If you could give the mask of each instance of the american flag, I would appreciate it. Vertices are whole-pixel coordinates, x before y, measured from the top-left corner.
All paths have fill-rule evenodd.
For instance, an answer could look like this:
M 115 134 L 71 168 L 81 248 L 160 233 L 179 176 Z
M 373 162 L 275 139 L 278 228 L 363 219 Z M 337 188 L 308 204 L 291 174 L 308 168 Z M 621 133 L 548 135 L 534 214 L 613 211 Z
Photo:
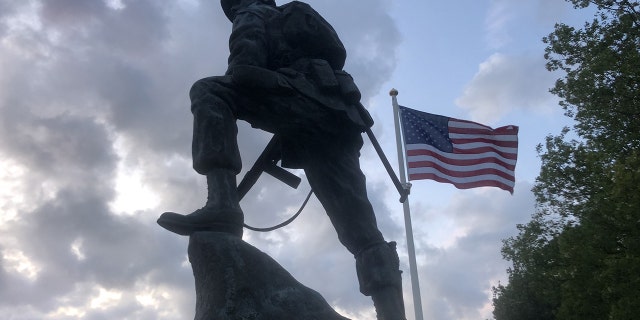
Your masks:
M 494 129 L 478 123 L 427 113 L 400 106 L 400 113 L 404 139 L 409 180 L 431 179 L 439 182 L 450 183 L 460 189 L 465 189 L 486 186 L 498 187 L 513 193 L 515 178 L 514 172 L 517 160 L 518 138 L 517 140 L 518 127 L 511 125 Z

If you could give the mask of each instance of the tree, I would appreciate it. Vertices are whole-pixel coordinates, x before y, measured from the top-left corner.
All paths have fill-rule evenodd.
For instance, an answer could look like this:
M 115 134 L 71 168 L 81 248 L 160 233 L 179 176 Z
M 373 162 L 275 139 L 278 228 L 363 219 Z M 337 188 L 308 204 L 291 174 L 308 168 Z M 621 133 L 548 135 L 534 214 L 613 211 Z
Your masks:
M 530 223 L 519 227 L 519 235 L 504 241 L 503 256 L 515 266 L 509 269 L 509 285 L 495 288 L 494 317 L 499 320 L 529 319 L 532 308 L 548 319 L 635 319 L 640 310 L 640 234 L 640 2 L 626 0 L 569 0 L 577 9 L 596 5 L 597 13 L 594 20 L 577 29 L 564 24 L 557 24 L 553 33 L 543 39 L 547 46 L 545 56 L 549 71 L 563 71 L 564 75 L 550 91 L 561 98 L 560 104 L 566 115 L 576 120 L 573 130 L 577 138 L 567 139 L 570 129 L 566 128 L 558 135 L 547 137 L 545 144 L 537 147 L 543 165 L 533 189 L 536 199 L 537 211 Z
M 554 313 L 557 308 L 556 286 L 559 280 L 553 275 L 558 259 L 558 243 L 553 239 L 549 239 L 544 234 L 549 227 L 548 222 L 542 219 L 542 215 L 535 215 L 527 225 L 518 225 L 520 233 L 517 237 L 505 240 L 502 252 L 505 258 L 513 262 L 513 266 L 507 270 L 509 277 L 509 284 L 505 286 L 499 285 L 493 289 L 494 295 L 494 319 L 543 320 L 550 320 L 555 319 Z

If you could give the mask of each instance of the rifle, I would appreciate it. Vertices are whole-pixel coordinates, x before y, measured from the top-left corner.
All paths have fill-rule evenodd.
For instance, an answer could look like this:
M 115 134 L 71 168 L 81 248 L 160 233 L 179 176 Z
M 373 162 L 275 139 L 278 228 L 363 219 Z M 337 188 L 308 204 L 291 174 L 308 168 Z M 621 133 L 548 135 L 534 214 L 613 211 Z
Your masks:
M 263 172 L 265 172 L 295 189 L 301 184 L 301 178 L 277 165 L 277 163 L 281 158 L 281 143 L 279 135 L 274 135 L 249 171 L 245 175 L 237 187 L 238 193 L 240 200 L 244 197 L 257 181 Z M 404 204 L 410 192 L 410 187 L 402 185 L 390 164 L 370 127 L 367 127 L 365 131 L 391 179 L 400 195 L 399 201 Z M 361 104 L 360 108 L 365 108 Z
M 301 178 L 297 176 L 277 165 L 277 163 L 281 158 L 281 143 L 279 135 L 274 135 L 254 164 L 245 175 L 237 187 L 239 198 L 242 199 L 257 181 L 263 172 L 265 172 L 295 189 L 300 185 Z

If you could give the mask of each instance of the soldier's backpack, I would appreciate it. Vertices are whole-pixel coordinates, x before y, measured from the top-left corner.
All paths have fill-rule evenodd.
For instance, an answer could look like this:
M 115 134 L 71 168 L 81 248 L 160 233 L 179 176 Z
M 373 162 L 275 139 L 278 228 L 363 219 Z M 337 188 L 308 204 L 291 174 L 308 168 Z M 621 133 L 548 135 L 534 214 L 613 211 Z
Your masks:
M 278 7 L 281 12 L 279 17 L 282 35 L 287 42 L 296 50 L 301 50 L 302 56 L 312 57 L 325 60 L 329 63 L 334 70 L 341 70 L 344 66 L 346 58 L 346 51 L 341 41 L 332 26 L 317 12 L 309 5 L 305 3 L 297 1 L 293 1 Z

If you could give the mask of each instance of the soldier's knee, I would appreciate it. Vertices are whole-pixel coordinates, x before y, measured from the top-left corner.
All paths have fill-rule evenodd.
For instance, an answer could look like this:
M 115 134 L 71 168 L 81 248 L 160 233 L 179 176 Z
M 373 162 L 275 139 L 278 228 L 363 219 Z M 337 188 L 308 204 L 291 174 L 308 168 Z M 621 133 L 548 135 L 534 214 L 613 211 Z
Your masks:
M 195 82 L 191 87 L 189 94 L 191 100 L 193 101 L 198 99 L 207 94 L 209 94 L 214 90 L 215 86 L 215 82 L 210 80 L 212 78 L 204 78 Z
M 189 93 L 192 104 L 191 107 L 192 111 L 206 105 L 209 108 L 232 108 L 235 102 L 236 96 L 235 89 L 229 77 L 225 76 L 215 76 L 197 80 L 192 86 Z

